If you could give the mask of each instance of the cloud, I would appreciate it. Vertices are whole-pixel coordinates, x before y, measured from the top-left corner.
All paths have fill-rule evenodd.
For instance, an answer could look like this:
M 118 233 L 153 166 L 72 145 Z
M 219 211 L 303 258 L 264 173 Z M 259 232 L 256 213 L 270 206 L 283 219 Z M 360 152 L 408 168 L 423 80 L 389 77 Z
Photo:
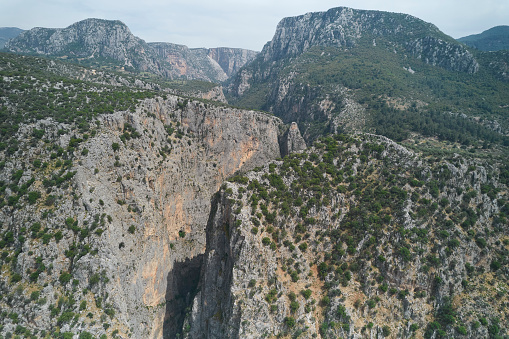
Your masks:
M 382 1 L 374 0 L 344 0 L 340 2 L 325 0 L 281 0 L 277 2 L 270 0 L 247 1 L 219 0 L 214 1 L 194 0 L 122 0 L 93 0 L 87 1 L 65 0 L 16 0 L 0 0 L 0 21 L 2 26 L 11 26 L 29 29 L 36 26 L 45 27 L 66 27 L 75 22 L 91 17 L 120 20 L 127 24 L 134 34 L 147 41 L 162 41 L 183 44 L 193 47 L 215 47 L 219 46 L 238 47 L 260 50 L 266 42 L 272 38 L 277 24 L 283 17 L 299 15 L 314 11 L 324 11 L 336 6 L 345 6 L 360 9 L 372 9 L 411 14 L 434 24 L 446 33 L 456 38 L 480 32 L 496 25 L 508 24 L 509 2 L 504 0 L 462 0 L 429 0 L 425 1 L 409 0 Z

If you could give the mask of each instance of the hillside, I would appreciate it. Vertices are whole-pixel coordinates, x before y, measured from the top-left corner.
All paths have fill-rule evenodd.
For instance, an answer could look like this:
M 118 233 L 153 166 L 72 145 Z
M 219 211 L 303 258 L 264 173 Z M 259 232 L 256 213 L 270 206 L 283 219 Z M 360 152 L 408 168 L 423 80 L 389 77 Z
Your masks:
M 467 45 L 482 51 L 490 51 L 509 50 L 509 26 L 496 26 L 485 31 L 479 34 L 470 35 L 457 40 Z
M 7 45 L 12 52 L 0 54 L 0 338 L 106 339 L 111 338 L 323 338 L 476 338 L 509 339 L 509 152 L 508 51 L 486 52 L 471 49 L 442 33 L 434 26 L 410 15 L 338 8 L 281 20 L 273 38 L 260 53 L 229 48 L 195 49 L 164 42 L 148 43 L 134 36 L 122 22 L 89 19 L 62 29 L 38 28 L 22 33 Z M 222 86 L 209 82 L 224 79 L 229 103 L 242 108 L 227 105 Z
M 311 140 L 324 133 L 339 131 L 370 131 L 399 141 L 409 138 L 414 134 L 467 144 L 489 142 L 503 143 L 509 129 L 508 108 L 504 101 L 509 89 L 506 74 L 508 58 L 505 54 L 492 55 L 474 53 L 441 32 L 433 25 L 408 15 L 383 12 L 356 10 L 340 7 L 327 11 L 283 19 L 279 24 L 273 39 L 264 48 L 254 61 L 245 67 L 229 81 L 227 99 L 234 105 L 264 109 L 280 117 L 286 122 L 296 121 L 307 139 Z
M 353 338 L 501 338 L 508 335 L 509 234 L 506 226 L 509 209 L 508 192 L 508 167 L 457 154 L 444 154 L 427 157 L 407 149 L 383 137 L 359 134 L 353 136 L 337 135 L 320 139 L 309 149 L 270 163 L 246 174 L 232 177 L 215 197 L 207 229 L 207 248 L 198 292 L 183 329 L 184 338 Z
M 218 83 L 225 80 L 256 55 L 256 52 L 241 49 L 227 48 L 203 49 L 190 49 L 186 46 L 167 43 L 148 43 L 132 34 L 127 26 L 123 22 L 97 19 L 87 19 L 62 29 L 40 28 L 34 28 L 19 35 L 8 42 L 5 46 L 6 51 L 23 54 L 40 55 L 68 60 L 85 66 L 104 67 L 110 70 L 125 71 L 137 74 L 143 74 L 162 77 L 169 79 L 181 79 L 202 80 Z

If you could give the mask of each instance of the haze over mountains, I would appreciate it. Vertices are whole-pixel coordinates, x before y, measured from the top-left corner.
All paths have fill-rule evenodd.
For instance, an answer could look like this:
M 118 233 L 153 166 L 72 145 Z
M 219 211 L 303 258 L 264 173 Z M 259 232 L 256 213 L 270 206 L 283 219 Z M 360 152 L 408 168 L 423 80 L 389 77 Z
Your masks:
M 2 49 L 7 41 L 17 36 L 23 32 L 23 30 L 18 28 L 12 27 L 0 27 L 0 49 Z
M 136 37 L 119 21 L 88 19 L 62 29 L 35 28 L 19 34 L 5 45 L 7 52 L 0 55 L 0 337 L 53 338 L 421 338 L 509 338 L 509 304 L 509 51 L 484 52 L 456 41 L 433 25 L 410 15 L 339 7 L 280 20 L 273 37 L 259 53 L 233 48 L 193 49 L 165 42 L 148 43 Z

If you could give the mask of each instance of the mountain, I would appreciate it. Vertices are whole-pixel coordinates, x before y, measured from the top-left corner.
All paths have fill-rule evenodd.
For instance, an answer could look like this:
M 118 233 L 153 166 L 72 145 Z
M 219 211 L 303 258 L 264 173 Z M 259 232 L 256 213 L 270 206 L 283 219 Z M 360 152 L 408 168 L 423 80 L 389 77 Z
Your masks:
M 423 21 L 407 15 L 341 8 L 284 20 L 263 52 L 229 79 L 230 98 L 238 104 L 270 110 L 278 115 L 235 107 L 210 99 L 221 98 L 221 87 L 208 82 L 154 77 L 143 73 L 120 71 L 116 56 L 156 71 L 181 72 L 176 66 L 209 76 L 211 68 L 197 70 L 194 61 L 175 62 L 171 50 L 180 58 L 195 53 L 199 60 L 212 59 L 224 70 L 234 71 L 250 54 L 227 49 L 195 50 L 165 43 L 149 44 L 129 35 L 122 23 L 102 22 L 49 32 L 46 41 L 34 30 L 33 54 L 50 50 L 66 58 L 0 53 L 0 338 L 317 338 L 506 338 L 509 334 L 509 228 L 509 157 L 507 137 L 507 53 L 470 50 Z M 90 46 L 101 55 L 89 68 L 75 64 Z M 78 40 L 80 49 L 66 43 Z
M 462 38 L 456 39 L 459 41 L 467 45 L 482 51 L 490 51 L 509 50 L 509 26 L 496 26 L 485 31 L 479 34 L 470 35 Z
M 127 26 L 121 22 L 96 19 L 86 19 L 63 29 L 35 28 L 21 34 L 7 43 L 5 47 L 7 51 L 16 53 L 49 56 L 64 59 L 84 65 L 98 67 L 107 67 L 111 69 L 150 74 L 171 79 L 198 79 L 217 83 L 225 80 L 237 70 L 257 54 L 252 51 L 231 48 L 203 49 L 190 49 L 185 46 L 166 43 L 148 43 L 132 34 Z
M 8 40 L 17 36 L 23 32 L 25 31 L 23 30 L 18 28 L 12 27 L 0 27 L 0 50 L 3 49 L 3 48 L 5 44 Z
M 401 141 L 416 133 L 424 137 L 433 136 L 454 142 L 469 143 L 479 140 L 480 135 L 486 133 L 485 139 L 502 141 L 509 128 L 507 117 L 508 111 L 503 98 L 509 89 L 505 73 L 507 59 L 505 55 L 491 56 L 474 52 L 438 30 L 435 26 L 409 15 L 374 11 L 357 10 L 341 7 L 324 12 L 312 13 L 284 19 L 278 24 L 275 35 L 253 62 L 247 65 L 227 82 L 227 100 L 234 105 L 266 110 L 282 118 L 286 122 L 297 122 L 307 141 L 329 131 L 371 131 Z M 491 123 L 502 126 L 502 134 L 490 132 Z M 455 131 L 456 127 L 469 125 L 468 130 L 476 130 L 475 135 L 465 129 Z M 481 104 L 477 99 L 480 95 L 485 99 Z
M 173 79 L 183 77 L 190 79 L 197 79 L 217 82 L 221 82 L 226 80 L 233 75 L 243 66 L 254 58 L 257 53 L 253 51 L 240 49 L 228 48 L 218 48 L 206 49 L 202 48 L 194 49 L 190 49 L 186 46 L 167 43 L 148 43 L 157 59 L 169 65 L 171 69 L 171 73 L 166 76 Z

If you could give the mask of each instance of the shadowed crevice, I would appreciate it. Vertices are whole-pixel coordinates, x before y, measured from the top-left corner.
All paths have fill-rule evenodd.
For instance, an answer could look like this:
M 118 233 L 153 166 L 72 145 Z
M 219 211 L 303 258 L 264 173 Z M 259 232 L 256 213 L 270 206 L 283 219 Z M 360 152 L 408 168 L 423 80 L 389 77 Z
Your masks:
M 203 253 L 195 257 L 187 259 L 182 262 L 176 262 L 167 277 L 166 304 L 165 318 L 163 328 L 163 338 L 178 338 L 182 333 L 182 328 L 186 314 L 191 308 L 194 297 L 198 291 L 198 287 L 203 259 Z

